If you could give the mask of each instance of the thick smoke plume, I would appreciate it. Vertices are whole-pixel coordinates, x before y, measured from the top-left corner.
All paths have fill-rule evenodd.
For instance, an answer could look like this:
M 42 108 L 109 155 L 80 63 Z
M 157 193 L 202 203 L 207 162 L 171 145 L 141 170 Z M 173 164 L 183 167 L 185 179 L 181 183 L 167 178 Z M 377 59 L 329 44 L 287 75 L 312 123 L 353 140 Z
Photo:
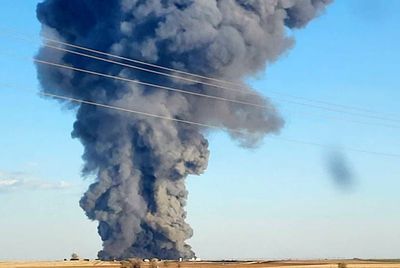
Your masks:
M 43 26 L 44 33 L 60 40 L 177 69 L 220 79 L 232 80 L 244 86 L 243 79 L 263 69 L 293 45 L 294 41 L 286 33 L 286 28 L 301 28 L 321 12 L 331 0 L 45 0 L 37 6 L 37 16 Z M 191 174 L 201 174 L 206 168 L 209 155 L 208 143 L 204 135 L 206 130 L 201 127 L 134 115 L 87 105 L 67 105 L 77 111 L 77 117 L 72 134 L 73 138 L 79 138 L 84 146 L 84 175 L 96 174 L 96 179 L 82 198 L 80 204 L 89 218 L 99 222 L 98 230 L 103 242 L 103 250 L 99 252 L 99 257 L 104 259 L 132 257 L 177 259 L 194 257 L 194 251 L 184 242 L 194 234 L 185 220 L 186 216 L 185 207 L 188 193 L 185 187 L 185 178 Z M 257 94 L 244 94 L 194 83 L 188 83 L 78 56 L 42 47 L 38 54 L 38 58 L 95 71 L 227 98 L 256 103 L 270 107 L 265 109 L 209 99 L 137 85 L 42 65 L 37 66 L 39 78 L 44 91 L 166 116 L 241 130 L 243 134 L 232 132 L 231 136 L 245 146 L 255 146 L 267 133 L 278 133 L 283 125 L 283 121 L 268 100 Z

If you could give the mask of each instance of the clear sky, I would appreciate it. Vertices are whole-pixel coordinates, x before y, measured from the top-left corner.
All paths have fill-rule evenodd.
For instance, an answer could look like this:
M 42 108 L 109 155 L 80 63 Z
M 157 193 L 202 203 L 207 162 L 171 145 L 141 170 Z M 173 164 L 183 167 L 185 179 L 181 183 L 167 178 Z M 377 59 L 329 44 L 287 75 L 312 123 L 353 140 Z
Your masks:
M 400 158 L 352 152 L 342 148 L 350 148 L 400 154 L 399 132 L 400 96 L 399 64 L 400 60 L 400 0 L 337 0 L 324 15 L 314 21 L 305 29 L 292 33 L 297 39 L 297 45 L 277 62 L 251 80 L 251 84 L 273 100 L 280 109 L 287 123 L 282 133 L 282 137 L 327 144 L 338 148 L 345 157 L 354 177 L 351 186 L 344 189 L 335 183 L 327 167 L 328 149 L 267 138 L 259 148 L 251 150 L 240 148 L 223 133 L 209 134 L 211 156 L 208 169 L 203 176 L 188 178 L 189 197 L 188 220 L 196 232 L 190 242 L 199 257 L 216 259 L 225 258 L 319 258 L 348 257 L 387 258 L 400 256 Z M 29 43 L 4 35 L 4 27 L 38 40 L 39 25 L 35 17 L 36 0 L 3 1 L 0 11 L 0 203 L 0 259 L 61 259 L 76 251 L 84 257 L 93 258 L 101 247 L 95 223 L 88 221 L 77 203 L 90 181 L 80 178 L 82 146 L 70 137 L 74 117 L 73 112 L 61 109 L 56 102 L 42 99 L 37 95 L 38 85 L 34 65 L 25 59 L 35 55 L 39 42 Z M 393 121 L 383 121 L 320 110 L 287 102 L 300 101 L 277 93 L 371 109 L 393 119 Z M 4 87 L 4 83 L 19 85 L 23 90 L 16 90 Z M 20 55 L 21 60 L 9 56 Z

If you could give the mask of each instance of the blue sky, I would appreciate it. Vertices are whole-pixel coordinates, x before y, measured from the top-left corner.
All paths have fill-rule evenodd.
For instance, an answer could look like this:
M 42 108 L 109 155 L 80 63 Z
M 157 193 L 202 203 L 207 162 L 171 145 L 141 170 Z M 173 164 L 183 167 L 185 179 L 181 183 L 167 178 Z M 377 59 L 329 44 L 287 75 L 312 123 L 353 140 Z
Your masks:
M 211 154 L 208 171 L 200 177 L 189 177 L 188 182 L 189 191 L 188 220 L 196 232 L 190 242 L 201 258 L 263 258 L 398 257 L 400 245 L 400 171 L 399 158 L 350 152 L 342 148 L 351 148 L 400 154 L 400 123 L 351 116 L 288 103 L 289 95 L 371 109 L 397 120 L 400 113 L 398 102 L 400 95 L 398 78 L 400 57 L 398 49 L 400 40 L 400 1 L 347 0 L 337 2 L 305 29 L 292 33 L 296 38 L 296 46 L 264 72 L 249 80 L 251 84 L 273 100 L 280 109 L 287 122 L 282 137 L 327 144 L 339 149 L 346 158 L 355 177 L 351 189 L 338 188 L 327 169 L 327 149 L 266 138 L 259 148 L 250 150 L 241 148 L 224 133 L 209 134 Z M 28 58 L 36 53 L 38 43 L 25 43 L 4 35 L 2 28 L 10 28 L 37 39 L 40 28 L 34 13 L 37 0 L 15 0 L 2 3 L 0 33 L 0 83 L 7 83 L 21 86 L 25 90 L 15 90 L 0 85 L 0 149 L 0 259 L 62 259 L 75 251 L 86 257 L 94 258 L 101 246 L 95 224 L 88 221 L 77 202 L 91 180 L 80 177 L 82 147 L 77 140 L 71 139 L 70 134 L 74 117 L 73 112 L 62 109 L 55 102 L 42 99 L 36 95 L 38 84 L 33 64 L 26 60 L 17 60 L 7 54 L 15 54 Z

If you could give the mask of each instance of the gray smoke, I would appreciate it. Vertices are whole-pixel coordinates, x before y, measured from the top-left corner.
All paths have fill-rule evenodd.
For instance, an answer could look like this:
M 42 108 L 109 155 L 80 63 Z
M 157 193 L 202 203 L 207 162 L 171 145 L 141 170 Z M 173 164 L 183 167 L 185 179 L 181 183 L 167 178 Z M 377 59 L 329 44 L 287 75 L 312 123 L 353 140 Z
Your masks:
M 37 14 L 45 33 L 60 40 L 181 70 L 221 79 L 231 80 L 245 87 L 243 79 L 263 69 L 293 45 L 294 40 L 286 35 L 286 28 L 302 28 L 325 8 L 332 0 L 52 0 L 46 0 L 38 5 Z M 87 105 L 66 105 L 77 110 L 77 117 L 72 134 L 73 138 L 79 138 L 84 146 L 84 175 L 95 174 L 96 180 L 81 199 L 80 204 L 90 219 L 99 221 L 98 230 L 103 242 L 103 250 L 99 252 L 99 257 L 105 259 L 135 257 L 149 258 L 156 257 L 170 259 L 194 257 L 194 251 L 184 242 L 194 234 L 185 220 L 186 216 L 185 207 L 188 193 L 185 187 L 185 178 L 191 174 L 200 174 L 206 170 L 209 154 L 208 143 L 205 137 L 206 130 L 200 127 L 129 114 Z M 279 132 L 283 125 L 283 121 L 268 99 L 256 94 L 245 94 L 171 79 L 53 50 L 43 47 L 38 54 L 38 58 L 62 63 L 81 68 L 184 89 L 268 106 L 265 110 L 253 107 L 207 99 L 118 81 L 41 65 L 37 66 L 39 78 L 44 91 L 191 121 L 207 123 L 226 128 L 241 130 L 243 134 L 231 132 L 231 136 L 244 146 L 256 146 L 266 134 Z
M 348 188 L 354 184 L 354 174 L 353 169 L 350 163 L 344 153 L 340 151 L 333 151 L 328 154 L 327 159 L 327 170 L 330 175 L 334 181 L 336 185 L 342 188 Z

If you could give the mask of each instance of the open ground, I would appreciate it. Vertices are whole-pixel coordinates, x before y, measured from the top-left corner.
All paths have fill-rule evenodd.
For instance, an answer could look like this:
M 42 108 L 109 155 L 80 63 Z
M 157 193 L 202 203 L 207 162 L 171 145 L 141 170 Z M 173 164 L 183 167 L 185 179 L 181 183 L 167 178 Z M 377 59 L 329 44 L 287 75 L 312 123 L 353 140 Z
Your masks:
M 75 268 L 102 267 L 100 268 L 264 268 L 262 267 L 271 268 L 326 268 L 400 268 L 400 261 L 394 260 L 318 260 L 311 261 L 235 261 L 213 261 L 191 262 L 164 261 L 152 262 L 122 261 L 107 262 L 99 261 L 65 261 L 43 262 L 0 262 L 0 268 L 48 268 L 52 267 Z

